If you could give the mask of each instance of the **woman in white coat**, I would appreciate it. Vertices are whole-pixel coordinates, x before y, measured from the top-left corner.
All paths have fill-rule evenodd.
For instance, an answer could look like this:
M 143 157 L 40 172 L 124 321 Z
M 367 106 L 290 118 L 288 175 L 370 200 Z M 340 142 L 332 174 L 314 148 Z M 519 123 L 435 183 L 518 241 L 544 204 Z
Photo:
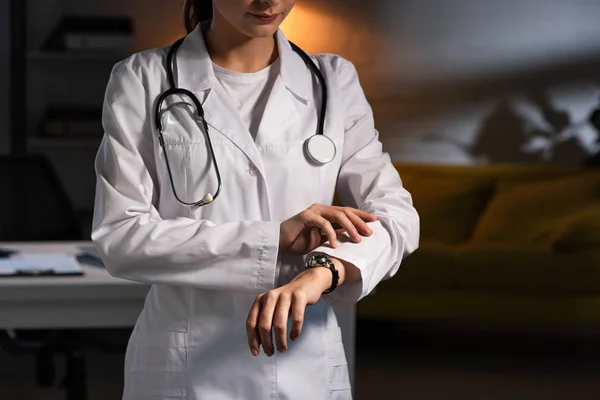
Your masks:
M 104 137 L 96 159 L 97 191 L 92 237 L 111 275 L 152 285 L 127 347 L 124 399 L 263 399 L 351 399 L 350 385 L 340 331 L 331 305 L 351 306 L 372 291 L 381 280 L 394 276 L 402 259 L 418 247 L 419 221 L 410 196 L 380 143 L 371 112 L 352 64 L 339 56 L 324 54 L 310 57 L 325 78 L 325 89 L 278 28 L 296 0 L 213 0 L 212 20 L 197 24 L 211 0 L 187 1 L 188 33 L 173 58 L 174 81 L 167 79 L 167 48 L 154 49 L 135 54 L 115 66 L 107 88 L 103 113 Z M 305 143 L 316 131 L 324 89 L 328 90 L 324 133 L 338 149 L 329 163 L 316 164 L 307 156 Z M 200 102 L 205 121 L 194 116 L 195 107 L 189 96 L 173 96 L 160 107 L 158 120 L 154 116 L 159 96 L 173 85 L 189 90 Z M 331 207 L 336 185 L 342 202 L 352 207 Z M 185 204 L 204 198 L 204 206 L 189 207 Z M 223 193 L 216 193 L 218 165 Z

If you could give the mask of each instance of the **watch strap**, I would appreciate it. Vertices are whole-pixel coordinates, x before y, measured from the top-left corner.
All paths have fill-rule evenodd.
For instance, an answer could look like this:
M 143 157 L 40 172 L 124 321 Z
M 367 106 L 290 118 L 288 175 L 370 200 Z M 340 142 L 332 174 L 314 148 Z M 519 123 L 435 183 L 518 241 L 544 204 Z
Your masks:
M 331 259 L 327 255 L 323 254 L 318 254 L 310 257 L 305 266 L 305 269 L 320 267 L 324 267 L 329 269 L 332 273 L 332 284 L 330 288 L 323 292 L 323 294 L 327 294 L 333 292 L 337 287 L 339 280 L 339 273 L 335 267 L 335 265 Z

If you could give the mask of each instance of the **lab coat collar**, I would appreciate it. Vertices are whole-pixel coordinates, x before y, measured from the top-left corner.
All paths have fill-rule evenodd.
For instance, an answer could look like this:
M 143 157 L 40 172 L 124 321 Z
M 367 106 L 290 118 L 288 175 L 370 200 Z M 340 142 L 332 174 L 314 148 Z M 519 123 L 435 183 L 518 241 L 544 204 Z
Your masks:
M 194 92 L 211 89 L 215 78 L 211 60 L 207 50 L 201 30 L 201 26 L 199 23 L 194 30 L 187 36 L 178 51 L 174 68 L 177 72 L 178 85 Z M 278 28 L 276 35 L 281 68 L 280 75 L 287 89 L 306 102 L 312 102 L 312 83 L 310 71 L 302 59 L 292 48 L 284 33 Z
M 194 30 L 187 35 L 177 52 L 175 59 L 175 64 L 174 68 L 177 72 L 177 81 L 178 87 L 186 89 L 196 93 L 197 92 L 211 89 L 215 78 L 211 60 L 206 47 L 203 37 L 200 24 L 198 24 Z
M 278 28 L 277 35 L 277 41 L 281 66 L 281 76 L 286 87 L 296 95 L 306 101 L 312 101 L 312 82 L 311 73 L 303 60 L 292 48 L 288 40 L 282 31 Z

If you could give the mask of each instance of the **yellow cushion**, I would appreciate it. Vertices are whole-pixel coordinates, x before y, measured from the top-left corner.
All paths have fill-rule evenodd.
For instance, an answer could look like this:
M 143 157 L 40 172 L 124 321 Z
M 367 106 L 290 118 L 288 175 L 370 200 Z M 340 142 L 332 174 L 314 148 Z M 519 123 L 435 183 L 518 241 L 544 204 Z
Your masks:
M 600 248 L 600 206 L 593 206 L 579 212 L 564 221 L 556 231 L 552 241 L 553 248 L 557 251 L 562 252 L 571 252 L 595 249 Z
M 555 179 L 507 181 L 498 184 L 497 193 L 491 201 L 478 223 L 473 236 L 473 242 L 543 243 L 549 242 L 557 224 L 569 214 L 573 214 L 600 199 L 600 173 L 594 172 Z
M 397 273 L 394 277 L 388 280 L 381 282 L 379 287 L 385 289 L 397 290 L 412 289 L 448 289 L 454 286 L 453 276 L 455 275 L 454 270 L 454 249 L 456 246 L 445 245 L 437 243 L 423 242 L 419 248 L 407 258 L 402 261 Z
M 498 163 L 483 165 L 459 165 L 437 164 L 420 164 L 394 163 L 395 166 L 402 178 L 409 175 L 423 175 L 443 177 L 453 177 L 467 179 L 485 179 L 489 180 L 506 179 L 539 179 L 550 178 L 554 179 L 579 173 L 583 168 L 575 166 L 568 166 L 537 164 L 506 164 Z
M 406 189 L 411 193 L 414 205 L 420 216 L 421 232 L 421 240 L 439 242 L 451 244 L 464 242 L 468 240 L 474 227 L 492 192 L 492 182 L 484 179 L 463 178 L 405 174 L 402 178 Z

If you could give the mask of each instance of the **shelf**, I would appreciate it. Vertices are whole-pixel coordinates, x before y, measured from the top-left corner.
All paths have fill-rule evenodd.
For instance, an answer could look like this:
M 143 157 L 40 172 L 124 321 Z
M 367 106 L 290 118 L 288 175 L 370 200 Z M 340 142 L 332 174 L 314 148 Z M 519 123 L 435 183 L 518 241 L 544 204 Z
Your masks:
M 101 137 L 95 137 L 89 138 L 85 137 L 81 138 L 45 138 L 33 137 L 28 139 L 28 143 L 29 147 L 45 148 L 52 147 L 78 147 L 99 146 L 101 141 Z
M 105 51 L 91 52 L 53 52 L 47 51 L 31 50 L 26 53 L 26 58 L 31 61 L 96 61 L 117 62 L 124 59 L 130 55 L 129 53 L 121 52 L 111 52 Z

